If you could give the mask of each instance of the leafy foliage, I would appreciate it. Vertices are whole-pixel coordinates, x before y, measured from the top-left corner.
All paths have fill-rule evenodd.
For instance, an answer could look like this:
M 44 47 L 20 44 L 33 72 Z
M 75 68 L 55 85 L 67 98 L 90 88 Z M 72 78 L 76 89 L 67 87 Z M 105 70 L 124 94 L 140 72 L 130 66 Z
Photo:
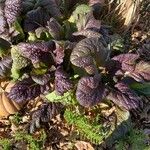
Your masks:
M 5 13 L 5 16 L 7 20 L 7 23 L 11 26 L 16 20 L 20 14 L 22 8 L 21 5 L 22 1 L 20 0 L 13 0 L 15 1 L 6 0 L 5 3 L 5 11 L 4 9 Z
M 106 133 L 103 131 L 103 127 L 102 126 L 98 124 L 90 123 L 88 120 L 84 115 L 78 114 L 75 112 L 70 111 L 72 110 L 67 109 L 65 112 L 64 116 L 67 122 L 71 125 L 72 125 L 76 126 L 80 133 L 85 137 L 92 142 L 97 144 L 102 142 L 103 139 Z
M 79 18 L 78 20 L 79 24 L 80 22 L 83 23 L 81 22 L 86 23 L 82 25 L 82 29 L 80 29 L 82 30 L 78 29 L 79 31 L 72 34 L 76 36 L 77 36 L 81 35 L 89 38 L 92 37 L 101 37 L 101 34 L 99 32 L 101 27 L 101 23 L 100 21 L 95 19 L 92 13 L 93 12 L 90 12 L 86 14 L 83 18 Z
M 47 27 L 49 31 L 50 34 L 54 39 L 59 40 L 62 38 L 63 29 L 59 23 L 55 18 L 50 18 L 50 19 L 47 23 Z
M 44 91 L 49 90 L 50 87 L 46 85 L 42 86 L 38 84 L 37 84 L 30 78 L 26 79 L 25 79 L 16 83 L 11 89 L 10 93 L 8 95 L 9 98 L 16 101 L 17 102 L 22 102 L 30 100 L 35 98 L 41 94 L 42 93 L 44 93 Z
M 43 61 L 44 60 L 44 56 L 46 57 L 51 50 L 54 49 L 54 45 L 55 46 L 53 42 L 51 41 L 47 42 L 43 42 L 29 43 L 19 43 L 17 47 L 18 47 L 19 53 L 24 57 L 32 61 L 33 65 L 36 65 L 40 63 L 40 61 Z M 49 60 L 51 58 L 50 56 Z
M 149 64 L 150 66 L 149 62 L 146 62 L 142 60 L 138 62 L 136 61 L 139 59 L 139 55 L 135 54 L 123 54 L 116 56 L 113 58 L 111 58 L 121 64 L 121 66 L 120 70 L 127 73 L 125 74 L 131 77 L 132 77 L 139 82 L 144 82 L 144 80 L 150 81 L 150 77 L 149 73 L 150 71 Z
M 100 83 L 100 79 L 99 78 L 101 77 L 90 77 L 86 76 L 88 77 L 84 77 L 79 80 L 77 88 L 76 95 L 77 99 L 82 106 L 86 107 L 90 107 L 95 105 L 102 101 L 102 100 L 105 96 L 106 95 L 105 86 Z
M 28 32 L 33 31 L 39 27 L 44 26 L 46 26 L 47 22 L 50 18 L 50 15 L 43 9 L 45 8 L 37 7 L 39 8 L 29 11 L 26 15 L 26 19 L 24 23 L 25 32 L 26 31 Z
M 49 72 L 41 75 L 37 75 L 35 74 L 34 76 L 34 74 L 31 76 L 33 81 L 40 85 L 44 85 L 48 84 L 49 80 L 50 82 L 51 76 L 50 72 Z
M 20 76 L 20 71 L 23 67 L 24 68 L 29 65 L 30 62 L 24 57 L 21 56 L 19 52 L 17 47 L 15 45 L 13 48 L 12 46 L 11 52 L 11 56 L 13 61 L 11 70 L 12 76 L 14 79 L 18 79 Z
M 135 109 L 139 107 L 142 102 L 141 98 L 132 90 L 130 89 L 128 85 L 122 82 L 118 83 L 114 86 L 120 91 L 114 91 L 116 90 L 111 91 L 108 95 L 107 98 L 111 100 L 116 104 L 121 107 L 123 107 L 128 110 L 133 109 Z
M 134 71 L 129 74 L 129 76 L 133 77 L 134 79 L 140 82 L 141 80 L 143 83 L 144 80 L 149 81 L 150 79 L 150 66 L 149 68 L 150 63 L 148 62 L 140 61 L 136 66 Z
M 3 36 L 4 36 L 4 33 L 5 35 L 8 30 L 7 29 L 7 22 L 4 15 L 5 15 L 4 11 L 5 5 L 4 1 L 0 1 L 0 23 L 1 21 L 0 26 L 0 35 Z
M 55 89 L 58 94 L 62 95 L 66 92 L 72 89 L 73 88 L 73 84 L 71 80 L 69 79 L 69 75 L 60 67 L 56 69 L 55 76 Z
M 76 97 L 75 99 L 74 91 L 69 91 L 60 96 L 60 95 L 57 94 L 56 91 L 54 91 L 46 95 L 46 99 L 47 97 L 48 101 L 53 102 L 57 102 L 55 103 L 59 102 L 65 105 L 73 105 L 77 104 Z
M 45 103 L 32 113 L 30 125 L 30 132 L 34 132 L 35 129 L 48 122 L 59 113 L 65 106 L 66 110 L 65 115 L 66 121 L 77 128 L 82 134 L 95 143 L 101 143 L 105 138 L 112 145 L 114 141 L 121 137 L 128 131 L 130 119 L 129 110 L 139 109 L 142 103 L 141 94 L 149 97 L 150 66 L 148 46 L 144 44 L 138 51 L 127 52 L 124 46 L 124 40 L 113 33 L 112 28 L 104 24 L 103 20 L 100 20 L 102 9 L 104 2 L 103 0 L 74 0 L 23 0 L 0 0 L 0 79 L 5 80 L 14 80 L 15 84 L 7 94 L 10 99 L 20 103 L 24 103 L 37 97 L 42 97 L 44 102 L 46 98 L 50 103 Z M 112 111 L 111 115 L 103 115 L 103 110 L 94 111 L 94 106 L 99 108 L 101 101 L 105 101 L 116 110 L 111 110 L 108 114 Z M 22 139 L 31 141 L 30 148 L 39 149 L 38 144 L 29 136 L 22 137 Z M 102 118 L 95 123 L 93 120 L 97 114 Z M 107 130 L 107 122 L 109 127 L 109 133 L 103 132 L 103 124 Z M 130 78 L 133 82 L 127 82 L 126 78 Z M 77 112 L 78 107 L 82 109 Z M 61 104 L 65 105 L 63 108 Z
M 82 40 L 76 45 L 76 46 L 73 50 L 70 60 L 71 60 L 72 64 L 78 67 L 84 68 L 89 74 L 95 74 L 97 71 L 97 66 L 104 66 L 105 62 L 108 60 L 109 56 L 109 51 L 102 43 L 100 38 L 86 38 Z

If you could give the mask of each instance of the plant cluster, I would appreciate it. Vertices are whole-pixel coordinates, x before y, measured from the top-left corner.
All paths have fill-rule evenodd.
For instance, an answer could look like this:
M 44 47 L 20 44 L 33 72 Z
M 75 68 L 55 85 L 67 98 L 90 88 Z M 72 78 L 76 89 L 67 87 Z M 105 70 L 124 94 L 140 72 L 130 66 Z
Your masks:
M 138 93 L 138 87 L 141 88 L 141 86 L 147 90 L 150 86 L 148 82 L 150 79 L 150 70 L 149 53 L 146 53 L 144 47 L 136 53 L 115 53 L 115 43 L 112 37 L 114 33 L 111 33 L 109 28 L 101 23 L 99 13 L 100 15 L 101 2 L 92 0 L 87 1 L 57 0 L 2 0 L 0 4 L 0 76 L 1 80 L 13 80 L 15 84 L 7 95 L 10 99 L 20 103 L 25 103 L 39 96 L 47 99 L 52 102 L 59 103 L 58 105 L 53 103 L 45 104 L 36 112 L 34 114 L 38 120 L 31 120 L 32 127 L 34 126 L 38 127 L 38 121 L 46 122 L 54 116 L 58 114 L 60 108 L 59 104 L 62 103 L 66 109 L 65 116 L 67 121 L 68 116 L 72 116 L 72 120 L 70 124 L 75 125 L 90 139 L 96 138 L 96 143 L 101 142 L 101 131 L 92 134 L 93 129 L 97 129 L 100 128 L 95 125 L 92 130 L 90 125 L 88 126 L 87 119 L 79 116 L 71 112 L 67 111 L 70 106 L 76 109 L 76 106 L 82 107 L 83 111 L 100 104 L 101 102 L 106 101 L 125 111 L 137 109 L 142 106 L 142 100 Z M 82 127 L 82 120 L 85 127 L 85 132 Z M 107 138 L 104 134 L 102 139 Z M 127 120 L 126 115 L 123 119 Z M 142 94 L 146 94 L 144 90 Z M 146 92 L 147 96 L 150 92 Z M 124 120 L 119 121 L 123 122 Z

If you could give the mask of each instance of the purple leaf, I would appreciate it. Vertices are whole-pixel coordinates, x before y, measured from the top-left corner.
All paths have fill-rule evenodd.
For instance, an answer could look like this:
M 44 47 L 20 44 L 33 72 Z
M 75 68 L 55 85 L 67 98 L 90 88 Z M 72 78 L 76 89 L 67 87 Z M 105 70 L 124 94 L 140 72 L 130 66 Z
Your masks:
M 58 42 L 55 42 L 56 46 L 56 48 L 54 52 L 55 56 L 56 54 L 55 60 L 57 64 L 59 64 L 63 63 L 64 55 L 65 57 L 65 53 L 64 50 L 65 52 L 65 47 L 64 46 L 62 42 L 62 44 Z
M 27 32 L 32 31 L 33 31 L 39 27 L 45 27 L 47 24 L 47 22 L 50 18 L 50 16 L 43 8 L 39 7 L 37 9 L 29 11 L 26 16 L 24 24 L 24 27 Z
M 72 89 L 73 88 L 73 84 L 71 80 L 69 79 L 69 75 L 60 67 L 59 66 L 56 70 L 55 75 L 55 90 L 56 90 L 58 94 L 62 95 L 66 92 Z
M 124 71 L 130 71 L 130 72 L 134 70 L 136 63 L 136 61 L 139 57 L 139 55 L 135 54 L 120 54 L 120 55 L 113 57 L 112 60 L 114 60 L 121 65 L 121 68 L 120 69 Z
M 0 78 L 4 78 L 10 75 L 12 65 L 12 61 L 11 57 L 4 57 L 4 58 L 0 60 Z
M 110 92 L 107 96 L 106 98 L 111 100 L 117 105 L 120 107 L 122 107 L 126 109 L 127 110 L 135 109 L 139 107 L 141 102 L 142 102 L 141 98 L 132 90 L 130 89 L 128 85 L 122 82 L 120 82 L 116 84 L 115 87 L 116 89 L 117 87 L 117 90 L 113 89 Z
M 134 71 L 130 72 L 128 75 L 132 77 L 137 81 L 140 82 L 144 82 L 144 80 L 150 81 L 150 63 L 149 62 L 141 61 L 135 66 L 135 67 Z
M 63 30 L 61 26 L 57 21 L 56 19 L 52 18 L 47 22 L 47 27 L 49 31 L 49 32 L 54 39 L 56 40 L 60 40 L 62 37 L 62 32 Z
M 100 81 L 99 77 L 92 77 L 86 76 L 88 77 L 83 77 L 79 80 L 76 92 L 76 97 L 78 101 L 82 106 L 86 107 L 90 107 L 96 105 L 100 102 L 102 101 L 102 100 L 106 95 L 106 91 L 105 87 Z
M 36 82 L 38 84 L 43 85 L 47 84 L 50 80 L 51 78 L 51 74 L 49 73 L 45 73 L 47 74 L 42 75 L 44 74 L 40 75 L 33 75 L 31 76 L 34 82 Z
M 142 60 L 138 62 L 136 61 L 139 59 L 139 55 L 137 54 L 121 54 L 121 55 L 113 57 L 112 60 L 116 61 L 116 63 L 119 63 L 121 67 L 120 67 L 118 71 L 123 71 L 127 77 L 128 76 L 133 77 L 136 81 L 140 82 L 144 82 L 144 80 L 148 80 L 149 82 L 150 78 L 150 63 L 148 62 L 142 61 Z M 115 73 L 118 74 L 118 73 L 119 72 Z
M 6 33 L 8 29 L 7 28 L 7 20 L 6 20 L 4 11 L 5 3 L 3 0 L 1 3 L 0 1 L 0 37 L 1 35 Z
M 18 46 L 20 53 L 22 56 L 31 60 L 33 64 L 36 64 L 40 62 L 41 61 L 43 62 L 44 60 L 43 59 L 44 55 L 45 57 L 48 56 L 48 52 L 49 52 L 55 49 L 55 45 L 53 41 L 49 41 L 47 42 L 41 42 L 25 43 L 19 43 Z
M 76 66 L 84 69 L 90 74 L 95 74 L 97 70 L 97 66 L 104 66 L 106 61 L 110 58 L 109 57 L 110 51 L 106 48 L 101 40 L 102 39 L 96 38 L 87 38 L 82 40 L 81 40 L 76 46 L 73 50 L 70 59 L 72 64 Z
M 73 35 L 78 36 L 84 36 L 89 38 L 92 37 L 101 37 L 101 34 L 97 31 L 99 31 L 101 26 L 101 22 L 100 21 L 95 19 L 92 12 L 89 12 L 87 15 L 82 18 L 82 20 L 78 20 L 80 21 L 78 22 L 79 26 L 81 21 L 82 24 L 82 21 L 83 20 L 84 20 L 83 22 L 85 22 L 84 26 L 82 25 L 82 30 L 77 29 L 80 31 L 73 33 Z
M 5 3 L 5 16 L 7 20 L 7 22 L 9 25 L 10 26 L 14 23 L 20 14 L 22 9 L 21 3 L 22 5 L 22 0 L 6 0 Z
M 8 95 L 9 98 L 19 103 L 22 102 L 27 101 L 33 99 L 37 97 L 42 93 L 43 93 L 48 90 L 50 89 L 48 88 L 51 88 L 46 85 L 42 86 L 38 84 L 37 84 L 30 78 L 26 79 L 25 79 L 16 83 L 11 89 L 10 93 Z

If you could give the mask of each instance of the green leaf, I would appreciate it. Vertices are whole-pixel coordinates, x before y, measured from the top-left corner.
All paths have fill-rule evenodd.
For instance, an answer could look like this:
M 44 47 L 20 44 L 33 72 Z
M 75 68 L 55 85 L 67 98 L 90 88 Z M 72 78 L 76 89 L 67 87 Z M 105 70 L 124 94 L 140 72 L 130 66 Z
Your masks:
M 20 76 L 20 70 L 23 68 L 27 67 L 29 64 L 30 63 L 29 60 L 22 56 L 20 54 L 18 51 L 18 50 L 17 46 L 12 46 L 11 51 L 11 56 L 13 61 L 12 68 L 11 70 L 12 74 L 11 76 L 15 79 L 18 79 Z
M 33 68 L 31 74 L 38 75 L 44 75 L 47 71 L 47 69 L 43 67 L 44 68 Z
M 136 83 L 138 82 L 131 84 L 130 87 L 138 93 L 141 94 L 148 96 L 150 96 L 150 82 L 146 83 Z
M 54 91 L 45 96 L 48 100 L 48 101 L 53 102 L 60 102 L 65 105 L 73 105 L 77 104 L 76 97 L 75 99 L 74 91 L 70 90 L 72 91 L 69 91 L 65 93 L 63 93 L 65 94 L 61 96 L 56 93 L 56 91 Z
M 38 39 L 35 33 L 33 32 L 28 32 L 28 41 L 33 42 L 37 40 Z
M 83 4 L 81 5 L 80 5 L 77 7 L 76 8 L 72 15 L 71 16 L 68 21 L 73 23 L 77 21 L 78 21 L 78 19 L 84 16 L 89 12 L 91 11 L 91 7 L 87 5 Z
M 25 36 L 22 28 L 18 20 L 16 20 L 13 25 L 14 29 L 20 33 L 20 35 L 19 35 L 21 39 L 24 39 Z
M 114 35 L 112 35 L 111 38 L 112 42 L 111 40 L 111 46 L 113 50 L 119 51 L 123 52 L 125 48 L 124 44 L 124 40 L 120 35 L 116 34 Z

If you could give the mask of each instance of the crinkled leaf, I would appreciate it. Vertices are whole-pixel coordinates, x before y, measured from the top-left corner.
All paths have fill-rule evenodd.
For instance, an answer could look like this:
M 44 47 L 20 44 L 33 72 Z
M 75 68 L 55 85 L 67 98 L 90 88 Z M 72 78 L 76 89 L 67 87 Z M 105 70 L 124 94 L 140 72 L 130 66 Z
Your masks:
M 56 47 L 55 52 L 54 50 L 54 54 L 57 56 L 54 58 L 57 64 L 62 64 L 63 62 L 63 61 L 65 54 L 65 50 L 64 43 L 62 42 L 57 42 L 57 40 L 55 43 Z
M 56 92 L 60 95 L 62 95 L 73 88 L 73 84 L 71 80 L 69 79 L 69 75 L 60 67 L 58 67 L 55 72 L 55 88 Z
M 11 49 L 11 55 L 13 62 L 11 71 L 12 73 L 12 77 L 16 79 L 19 78 L 20 75 L 19 74 L 20 69 L 24 68 L 30 64 L 30 63 L 26 58 L 21 56 L 19 52 L 17 47 L 15 46 L 14 45 Z
M 46 85 L 42 86 L 38 84 L 37 84 L 30 78 L 26 78 L 28 79 L 25 79 L 16 83 L 11 89 L 9 94 L 8 95 L 9 98 L 15 101 L 20 103 L 21 102 L 27 101 L 35 98 L 40 95 L 40 94 L 46 92 L 44 91 L 49 90 L 49 87 Z
M 0 60 L 0 78 L 4 78 L 10 75 L 12 63 L 12 61 L 11 57 L 4 57 L 4 58 Z
M 47 74 L 37 75 L 33 75 L 31 76 L 34 82 L 36 82 L 38 84 L 43 85 L 47 84 L 50 80 L 51 78 L 51 74 L 49 73 L 45 73 Z
M 61 112 L 62 112 L 63 108 L 62 110 L 63 106 L 59 103 L 44 103 L 46 104 L 42 104 L 39 109 L 33 112 L 30 124 L 30 133 L 33 133 L 37 127 L 38 128 L 39 128 L 41 123 L 45 123 L 50 121 L 50 120 Z
M 59 94 L 55 91 L 54 91 L 50 93 L 45 96 L 46 97 L 48 101 L 58 103 L 59 102 L 65 105 L 73 105 L 77 104 L 77 102 L 75 96 L 74 91 L 71 90 L 67 92 L 62 95 L 57 95 Z
M 136 80 L 140 82 L 143 82 L 144 80 L 148 80 L 149 82 L 150 78 L 150 63 L 148 62 L 143 61 L 137 62 L 138 58 L 139 60 L 139 55 L 137 54 L 123 54 L 116 56 L 111 59 L 117 62 L 115 63 L 119 63 L 121 67 L 120 68 L 119 70 L 121 70 L 127 75 L 132 77 Z
M 107 47 L 105 47 L 101 39 L 97 38 L 88 38 L 81 40 L 76 46 L 73 50 L 73 51 L 71 55 L 70 59 L 72 63 L 72 64 L 76 66 L 84 69 L 90 74 L 95 74 L 97 70 L 97 66 L 104 66 L 106 61 L 110 58 L 109 57 L 110 52 Z
M 52 58 L 49 56 L 49 52 L 54 49 L 55 46 L 53 41 L 49 41 L 47 42 L 41 42 L 25 43 L 19 43 L 17 46 L 21 55 L 26 58 L 32 61 L 33 65 L 35 65 L 35 66 L 41 62 L 44 62 L 44 59 L 42 58 L 46 58 L 48 55 L 50 60 Z
M 126 109 L 127 110 L 135 109 L 140 107 L 140 105 L 142 102 L 141 98 L 131 89 L 130 89 L 128 85 L 122 82 L 120 82 L 116 84 L 115 87 L 116 89 L 117 87 L 117 90 L 113 89 L 110 92 L 107 96 L 107 99 L 109 99 L 113 101 L 114 103 L 120 107 L 122 107 Z
M 106 95 L 106 93 L 105 86 L 101 83 L 99 78 L 97 77 L 90 77 L 86 76 L 88 77 L 82 77 L 79 81 L 77 87 L 76 93 L 76 97 L 78 101 L 82 106 L 86 107 L 90 107 L 96 105 L 100 102 L 102 101 L 102 100 Z
M 101 34 L 97 32 L 90 29 L 86 29 L 82 30 L 78 32 L 73 33 L 74 36 L 84 36 L 88 38 L 95 37 L 101 37 Z
M 140 83 L 137 82 L 130 84 L 131 89 L 135 90 L 137 93 L 142 94 L 148 96 L 150 96 L 150 83 L 149 82 L 147 83 Z
M 128 54 L 121 54 L 112 58 L 112 60 L 114 60 L 121 65 L 121 68 L 120 69 L 124 71 L 129 71 L 130 72 L 134 70 L 136 63 L 136 61 L 139 57 L 139 55 L 135 54 L 130 54 L 126 53 Z
M 44 28 L 47 24 L 47 22 L 50 18 L 49 14 L 43 9 L 44 8 L 39 7 L 37 9 L 29 11 L 26 16 L 24 24 L 24 28 L 27 32 L 32 31 L 33 31 L 39 27 L 44 26 Z
M 92 37 L 101 37 L 101 34 L 99 32 L 101 26 L 101 22 L 100 21 L 95 19 L 92 12 L 87 13 L 84 17 L 80 18 L 79 17 L 78 23 L 77 25 L 84 22 L 84 25 L 80 25 L 82 26 L 82 29 L 77 32 L 73 33 L 73 35 L 78 36 L 80 35 L 81 37 L 81 35 L 89 38 Z
M 91 11 L 91 7 L 87 6 L 89 5 L 82 4 L 82 5 L 77 6 L 73 13 L 72 14 L 69 20 L 71 22 L 75 22 L 78 29 L 78 31 L 83 30 L 86 25 L 86 23 L 85 16 Z
M 132 77 L 136 80 L 140 82 L 143 82 L 145 80 L 150 81 L 150 63 L 149 62 L 141 61 L 137 64 L 136 65 L 134 71 L 130 72 L 128 75 Z
M 5 5 L 5 1 L 0 1 L 0 36 L 3 36 L 1 35 L 6 34 L 7 30 L 8 30 L 7 27 L 7 21 L 5 17 L 4 9 Z
M 56 40 L 58 40 L 62 39 L 63 28 L 61 26 L 56 19 L 52 18 L 47 22 L 47 27 L 51 36 Z
M 5 16 L 7 20 L 7 22 L 9 25 L 10 26 L 14 23 L 19 16 L 21 12 L 22 8 L 21 3 L 22 5 L 22 0 L 6 0 L 5 3 Z

